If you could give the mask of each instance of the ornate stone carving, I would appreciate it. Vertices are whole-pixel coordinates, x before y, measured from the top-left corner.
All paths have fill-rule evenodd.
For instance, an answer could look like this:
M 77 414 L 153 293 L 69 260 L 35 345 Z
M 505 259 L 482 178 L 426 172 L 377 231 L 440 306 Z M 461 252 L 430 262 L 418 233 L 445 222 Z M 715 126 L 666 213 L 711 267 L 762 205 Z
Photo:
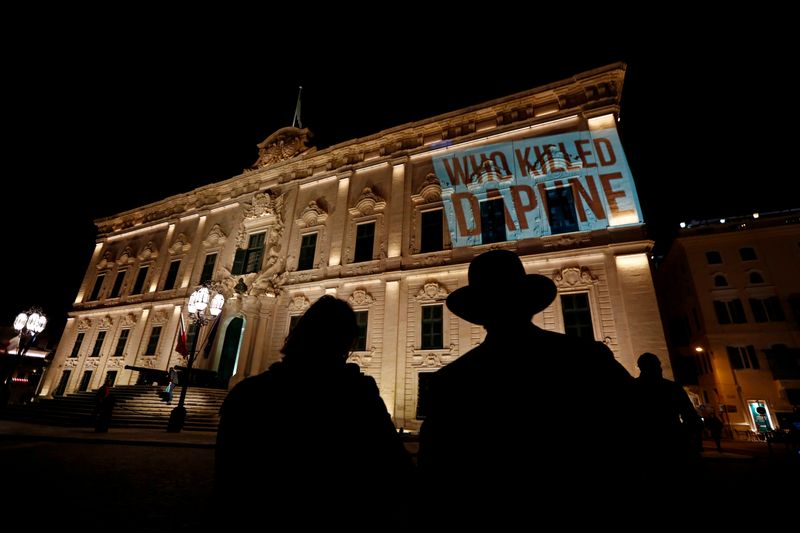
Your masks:
M 370 215 L 377 211 L 382 212 L 386 205 L 385 200 L 370 187 L 365 187 L 361 193 L 353 208 L 350 208 L 351 215 L 356 216 L 365 216 Z
M 553 273 L 553 280 L 559 288 L 585 287 L 599 283 L 599 279 L 593 275 L 588 267 L 565 267 Z
M 545 237 L 543 240 L 543 246 L 546 248 L 568 247 L 583 243 L 589 242 L 591 241 L 591 237 L 587 235 L 562 235 L 557 237 Z
M 350 354 L 347 361 L 351 363 L 355 363 L 360 367 L 368 367 L 372 365 L 375 349 L 372 345 L 368 351 L 354 352 Z
M 436 280 L 428 280 L 418 292 L 416 296 L 417 300 L 442 300 L 447 298 L 449 291 Z
M 66 368 L 73 368 L 77 367 L 79 362 L 79 358 L 75 357 L 77 358 L 70 358 L 65 361 L 64 366 Z
M 97 270 L 101 270 L 113 267 L 114 265 L 113 255 L 111 251 L 107 250 L 103 255 L 101 259 L 96 266 Z
M 289 312 L 304 312 L 310 305 L 309 299 L 302 295 L 296 295 L 292 297 L 292 298 L 288 306 Z
M 293 127 L 286 127 L 280 129 L 272 134 L 263 141 L 257 145 L 259 149 L 259 155 L 257 160 L 251 168 L 253 170 L 298 156 L 312 149 L 305 145 L 312 136 L 309 130 L 306 128 L 301 129 Z
M 263 193 L 256 193 L 250 203 L 244 205 L 244 219 L 248 220 L 260 218 L 269 215 L 277 215 L 282 211 L 285 198 L 285 194 L 278 194 L 270 189 Z
M 297 222 L 300 227 L 310 227 L 325 224 L 329 214 L 319 205 L 317 201 L 312 201 L 301 211 Z
M 153 241 L 149 241 L 140 252 L 138 256 L 140 260 L 146 260 L 152 258 L 156 258 L 158 255 L 157 247 Z
M 97 369 L 99 365 L 99 358 L 90 358 L 85 360 L 84 364 L 84 368 L 90 368 Z
M 442 193 L 441 185 L 438 179 L 434 173 L 429 173 L 425 178 L 418 188 L 416 194 L 412 195 L 412 200 L 415 204 L 430 203 L 441 201 Z
M 131 327 L 137 323 L 138 317 L 133 313 L 129 313 L 122 316 L 121 319 L 121 325 L 125 327 Z
M 102 317 L 101 316 L 99 323 L 99 328 L 102 329 L 106 329 L 110 328 L 113 324 L 113 319 L 110 315 L 106 315 Z
M 92 324 L 92 320 L 89 318 L 83 318 L 79 320 L 77 327 L 79 331 L 85 331 L 91 328 Z
M 141 366 L 143 366 L 147 368 L 155 368 L 156 358 L 156 356 L 143 356 L 141 359 Z
M 172 245 L 169 249 L 172 254 L 185 253 L 191 249 L 191 245 L 188 238 L 184 233 L 180 233 L 176 238 Z
M 370 305 L 374 302 L 374 298 L 364 289 L 355 289 L 352 294 L 347 300 L 350 305 L 354 307 L 366 306 Z
M 120 256 L 118 260 L 118 264 L 122 265 L 126 264 L 131 263 L 135 260 L 135 254 L 130 246 L 126 246 Z
M 215 224 L 211 229 L 204 240 L 203 245 L 208 248 L 219 247 L 223 245 L 227 238 L 227 234 L 223 230 L 220 224 Z
M 152 322 L 154 324 L 162 324 L 166 322 L 168 318 L 168 311 L 161 309 L 163 310 L 158 310 L 153 313 Z

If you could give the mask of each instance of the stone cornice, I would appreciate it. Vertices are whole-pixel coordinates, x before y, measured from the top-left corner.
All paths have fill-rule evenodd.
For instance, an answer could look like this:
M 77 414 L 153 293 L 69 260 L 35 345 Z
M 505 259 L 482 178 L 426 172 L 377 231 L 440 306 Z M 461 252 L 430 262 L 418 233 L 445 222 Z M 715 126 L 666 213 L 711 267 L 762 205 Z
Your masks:
M 624 63 L 616 63 L 578 74 L 570 78 L 490 101 L 415 122 L 405 124 L 319 150 L 301 151 L 299 155 L 265 165 L 255 170 L 245 170 L 242 174 L 115 215 L 95 220 L 101 238 L 147 224 L 207 211 L 214 207 L 239 200 L 247 200 L 251 193 L 314 176 L 321 177 L 395 160 L 399 157 L 432 150 L 438 141 L 458 139 L 462 142 L 474 137 L 500 133 L 519 127 L 551 121 L 568 115 L 592 116 L 599 113 L 614 112 L 618 109 L 626 67 Z

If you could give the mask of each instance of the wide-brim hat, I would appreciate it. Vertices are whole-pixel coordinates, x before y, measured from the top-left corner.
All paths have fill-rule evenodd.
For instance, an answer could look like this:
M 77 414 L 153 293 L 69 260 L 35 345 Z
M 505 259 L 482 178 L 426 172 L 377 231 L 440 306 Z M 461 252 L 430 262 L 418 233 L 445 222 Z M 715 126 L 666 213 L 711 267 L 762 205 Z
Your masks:
M 475 324 L 483 325 L 492 317 L 522 317 L 529 318 L 548 307 L 556 298 L 557 288 L 552 280 L 544 276 L 536 274 L 526 274 L 521 261 L 515 253 L 507 250 L 492 250 L 477 256 L 470 264 L 468 272 L 468 286 L 454 290 L 448 297 L 446 301 L 448 309 L 461 318 Z

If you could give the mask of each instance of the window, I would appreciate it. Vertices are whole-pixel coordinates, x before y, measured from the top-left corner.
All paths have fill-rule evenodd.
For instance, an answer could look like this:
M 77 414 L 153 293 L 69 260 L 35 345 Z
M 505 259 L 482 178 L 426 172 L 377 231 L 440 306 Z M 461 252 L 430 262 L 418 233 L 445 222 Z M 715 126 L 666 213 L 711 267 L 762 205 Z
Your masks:
M 85 336 L 85 332 L 79 332 L 77 336 L 71 352 L 70 357 L 73 358 L 78 357 L 81 346 Z
M 201 284 L 207 281 L 212 280 L 217 257 L 216 253 L 206 255 L 200 279 Z
M 132 295 L 141 294 L 149 271 L 149 266 L 143 266 L 139 268 L 135 282 L 131 292 Z
M 171 261 L 170 265 L 165 281 L 163 289 L 165 291 L 174 289 L 178 273 L 180 268 L 181 260 L 175 260 Z
M 420 420 L 424 420 L 427 414 L 429 394 L 431 378 L 433 376 L 433 372 L 423 372 L 418 374 L 418 394 L 416 412 L 416 419 Z
M 443 250 L 443 213 L 442 209 L 423 211 L 420 216 L 421 217 L 420 224 L 421 233 L 420 248 L 420 253 L 433 252 Z
M 293 330 L 299 321 L 302 315 L 292 315 L 291 317 L 290 315 L 289 332 Z
M 249 273 L 258 272 L 261 266 L 266 232 L 249 235 L 248 245 L 247 249 L 237 249 L 235 255 L 232 273 L 236 275 Z
M 92 292 L 90 296 L 89 301 L 94 301 L 98 300 L 104 281 L 105 277 L 104 273 L 97 276 Z
M 357 351 L 363 351 L 367 349 L 367 335 L 368 315 L 368 311 L 355 311 L 358 333 L 357 338 L 353 349 Z
M 733 369 L 760 369 L 760 365 L 758 359 L 755 349 L 753 345 L 735 347 L 733 346 L 726 346 L 730 363 Z
M 487 200 L 480 202 L 482 244 L 506 241 L 505 213 L 504 202 L 502 198 Z
M 79 385 L 78 391 L 83 392 L 88 390 L 89 385 L 91 381 L 92 373 L 94 373 L 90 370 L 84 371 L 84 372 Z
M 116 357 L 120 357 L 124 355 L 124 351 L 126 346 L 130 331 L 130 329 L 122 329 L 113 355 Z
M 117 376 L 117 371 L 109 371 L 106 373 L 106 377 L 104 383 L 108 383 L 111 387 L 115 384 Z
M 100 331 L 97 337 L 91 353 L 89 357 L 99 357 L 101 349 L 106 335 L 106 331 Z
M 746 323 L 747 321 L 744 313 L 744 309 L 741 300 L 736 299 L 725 302 L 717 300 L 713 301 L 714 308 L 717 318 L 719 324 L 742 323 Z
M 421 349 L 439 349 L 443 348 L 443 307 L 440 303 L 435 305 L 430 305 L 422 306 L 421 333 Z
M 717 251 L 710 251 L 705 253 L 706 259 L 709 265 L 717 264 L 721 264 L 722 262 L 721 254 Z
M 752 261 L 757 260 L 757 256 L 755 250 L 751 247 L 745 247 L 739 249 L 739 254 L 742 261 Z
M 373 253 L 375 233 L 375 222 L 367 222 L 356 226 L 356 236 L 354 262 L 358 262 L 369 261 L 373 259 Z
M 115 298 L 119 297 L 122 285 L 127 272 L 126 270 L 118 271 L 110 294 L 109 293 L 109 298 Z
M 570 232 L 579 231 L 574 203 L 574 198 L 571 186 L 547 189 L 547 206 L 549 222 L 552 234 L 556 234 Z
M 764 281 L 763 276 L 758 272 L 754 271 L 749 273 L 748 277 L 750 285 L 751 284 L 760 284 L 764 283 Z
M 562 312 L 566 334 L 588 339 L 594 339 L 591 314 L 588 297 L 588 293 L 563 294 L 561 296 Z
M 754 318 L 756 323 L 762 323 L 768 321 L 767 313 L 762 300 L 754 298 L 750 298 L 749 301 Z
M 58 385 L 53 393 L 54 396 L 62 396 L 64 393 L 71 375 L 71 370 L 64 370 L 60 378 Z
M 318 233 L 314 232 L 302 236 L 298 262 L 298 271 L 313 269 L 314 267 L 314 262 Z
M 154 326 L 151 331 L 146 350 L 145 355 L 155 355 L 158 346 L 160 335 L 162 328 L 161 326 Z
M 770 321 L 785 321 L 785 315 L 779 299 L 777 296 L 771 296 L 764 301 L 768 317 Z
M 722 274 L 718 274 L 714 276 L 714 286 L 717 287 L 724 287 L 728 286 L 728 283 L 726 277 Z

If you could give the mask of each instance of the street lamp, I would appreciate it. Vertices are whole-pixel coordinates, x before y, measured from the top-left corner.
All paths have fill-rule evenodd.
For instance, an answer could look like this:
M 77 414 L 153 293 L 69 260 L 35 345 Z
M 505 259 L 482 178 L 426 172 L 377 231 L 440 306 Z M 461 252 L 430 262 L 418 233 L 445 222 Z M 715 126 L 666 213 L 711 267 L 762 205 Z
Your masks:
M 188 358 L 186 375 L 177 406 L 171 411 L 167 432 L 180 432 L 184 425 L 186 417 L 185 399 L 191 377 L 191 373 L 196 353 L 197 344 L 201 328 L 215 320 L 221 314 L 225 298 L 211 283 L 206 283 L 191 294 L 187 307 L 190 319 L 194 326 L 194 335 Z
M 38 335 L 44 330 L 47 323 L 47 318 L 39 307 L 32 307 L 28 311 L 19 313 L 14 322 L 13 327 L 17 332 L 19 341 L 16 349 L 16 353 L 11 360 L 6 378 L 3 383 L 2 388 L 2 398 L 0 398 L 1 405 L 6 405 L 10 397 L 10 388 L 16 367 L 25 355 L 30 347 L 33 346 Z

